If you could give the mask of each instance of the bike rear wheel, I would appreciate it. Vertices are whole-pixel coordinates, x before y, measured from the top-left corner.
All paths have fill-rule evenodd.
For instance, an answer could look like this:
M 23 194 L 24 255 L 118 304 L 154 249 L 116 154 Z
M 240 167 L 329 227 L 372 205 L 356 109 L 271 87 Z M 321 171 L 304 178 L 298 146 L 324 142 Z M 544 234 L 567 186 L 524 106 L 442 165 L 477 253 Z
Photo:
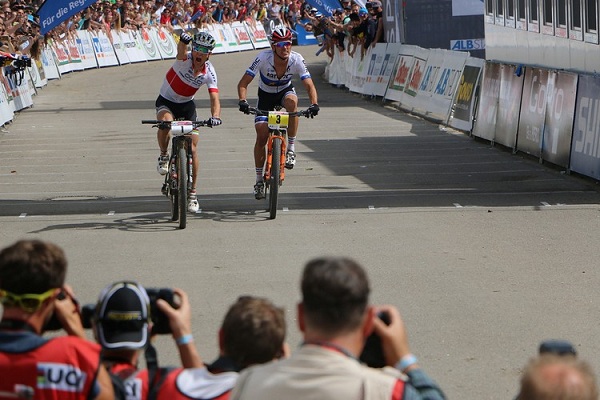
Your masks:
M 281 149 L 281 140 L 276 138 L 273 140 L 272 153 L 271 174 L 269 183 L 269 205 L 270 219 L 275 219 L 277 211 L 278 197 L 280 182 L 281 156 L 282 158 Z
M 187 209 L 188 174 L 188 161 L 186 151 L 182 143 L 178 151 L 177 167 L 178 171 L 177 176 L 178 190 L 177 188 L 178 206 L 179 228 L 186 229 Z

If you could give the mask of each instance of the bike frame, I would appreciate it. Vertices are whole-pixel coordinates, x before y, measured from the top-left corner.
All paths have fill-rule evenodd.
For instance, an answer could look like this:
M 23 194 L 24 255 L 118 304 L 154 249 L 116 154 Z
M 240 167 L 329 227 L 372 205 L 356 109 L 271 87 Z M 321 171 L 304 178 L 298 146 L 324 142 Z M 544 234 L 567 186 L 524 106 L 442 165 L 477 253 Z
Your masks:
M 286 142 L 287 130 L 283 129 L 269 129 L 269 136 L 267 144 L 267 152 L 266 165 L 264 177 L 265 182 L 269 182 L 271 175 L 273 159 L 273 141 L 278 140 L 281 142 L 281 152 L 279 157 L 280 169 L 280 184 L 282 184 L 284 180 L 285 176 L 285 163 L 287 144 Z

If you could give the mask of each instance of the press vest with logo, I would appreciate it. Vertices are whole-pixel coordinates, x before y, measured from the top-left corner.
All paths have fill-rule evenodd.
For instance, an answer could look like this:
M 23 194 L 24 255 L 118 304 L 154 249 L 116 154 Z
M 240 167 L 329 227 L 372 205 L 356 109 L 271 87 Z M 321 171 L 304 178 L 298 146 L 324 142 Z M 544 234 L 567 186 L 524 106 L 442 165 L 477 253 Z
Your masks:
M 216 374 L 210 373 L 206 367 L 185 369 L 181 368 L 174 369 L 160 368 L 156 377 L 157 387 L 155 388 L 156 400 L 188 400 L 193 399 L 227 400 L 238 376 L 238 372 L 224 372 Z M 136 370 L 129 364 L 113 364 L 109 369 L 110 373 L 119 377 L 123 380 L 127 400 L 147 400 L 149 396 L 149 377 L 147 369 Z
M 55 400 L 86 399 L 93 396 L 89 394 L 95 387 L 95 382 L 100 364 L 100 347 L 96 344 L 74 336 L 67 336 L 59 337 L 48 340 L 29 332 L 0 332 L 0 399 L 18 396 L 22 398 L 34 398 L 40 400 Z M 2 393 L 10 393 L 14 396 L 3 397 Z

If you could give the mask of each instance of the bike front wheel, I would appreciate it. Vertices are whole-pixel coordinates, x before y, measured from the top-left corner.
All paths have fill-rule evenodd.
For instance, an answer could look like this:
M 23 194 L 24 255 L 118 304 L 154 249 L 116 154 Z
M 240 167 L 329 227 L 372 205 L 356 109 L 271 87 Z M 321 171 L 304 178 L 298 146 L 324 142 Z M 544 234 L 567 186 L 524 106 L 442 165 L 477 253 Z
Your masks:
M 282 157 L 281 150 L 281 140 L 277 139 L 274 139 L 272 149 L 272 158 L 270 180 L 268 183 L 269 187 L 269 205 L 270 219 L 275 219 L 277 211 L 278 197 L 280 182 L 281 161 Z
M 187 165 L 188 161 L 186 151 L 183 145 L 178 149 L 177 170 L 177 177 L 178 189 L 177 187 L 179 228 L 186 229 L 187 209 L 188 174 Z

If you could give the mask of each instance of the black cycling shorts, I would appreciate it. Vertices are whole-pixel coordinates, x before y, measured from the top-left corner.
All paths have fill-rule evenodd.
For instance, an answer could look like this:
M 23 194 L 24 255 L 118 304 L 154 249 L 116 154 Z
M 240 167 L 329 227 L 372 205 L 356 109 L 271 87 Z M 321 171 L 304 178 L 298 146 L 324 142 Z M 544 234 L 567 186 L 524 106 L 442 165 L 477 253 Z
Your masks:
M 296 95 L 296 92 L 292 84 L 283 90 L 277 93 L 269 93 L 259 88 L 258 91 L 258 103 L 257 108 L 260 110 L 265 110 L 269 111 L 274 110 L 276 106 L 283 106 L 283 100 L 289 93 Z
M 175 103 L 170 101 L 159 95 L 155 103 L 156 111 L 157 113 L 162 110 L 166 110 L 170 112 L 173 116 L 173 120 L 183 120 L 196 121 L 197 117 L 196 108 L 194 100 L 189 101 L 184 103 Z

